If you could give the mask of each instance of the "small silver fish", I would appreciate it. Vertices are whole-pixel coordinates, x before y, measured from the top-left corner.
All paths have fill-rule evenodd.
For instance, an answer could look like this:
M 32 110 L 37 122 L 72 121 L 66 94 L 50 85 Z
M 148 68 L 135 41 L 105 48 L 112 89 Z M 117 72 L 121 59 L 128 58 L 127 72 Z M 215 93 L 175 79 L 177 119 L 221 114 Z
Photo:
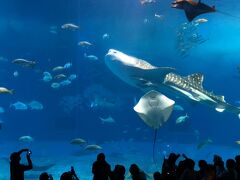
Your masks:
M 80 29 L 78 28 L 80 27 L 72 23 L 65 23 L 67 24 L 63 24 L 61 27 L 62 29 L 69 30 L 74 30 L 72 31 L 77 30 Z
M 34 68 L 37 63 L 35 62 L 37 61 L 32 61 L 24 59 L 16 59 L 11 62 L 14 64 L 15 64 L 19 65 L 23 67 Z
M 75 138 L 71 140 L 70 143 L 71 144 L 76 145 L 80 145 L 88 143 L 87 142 L 87 141 L 81 138 Z
M 93 144 L 91 145 L 87 145 L 85 148 L 85 150 L 92 151 L 102 150 L 103 148 L 102 147 L 98 145 Z
M 34 138 L 30 136 L 26 135 L 28 136 L 23 136 L 19 137 L 19 141 L 24 142 L 30 142 L 34 141 Z

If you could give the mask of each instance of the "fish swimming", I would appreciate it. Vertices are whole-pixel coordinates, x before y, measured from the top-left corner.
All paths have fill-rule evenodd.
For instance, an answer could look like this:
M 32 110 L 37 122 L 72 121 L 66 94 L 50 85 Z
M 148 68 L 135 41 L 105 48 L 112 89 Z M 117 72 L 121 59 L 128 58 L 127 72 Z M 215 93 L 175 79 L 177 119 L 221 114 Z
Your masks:
M 214 142 L 210 139 L 207 139 L 201 142 L 197 145 L 197 149 L 199 150 L 206 146 L 207 145 L 211 144 L 212 143 Z
M 48 72 L 43 72 L 43 80 L 44 82 L 48 82 L 52 80 L 53 79 L 52 75 Z
M 68 23 L 64 24 L 60 27 L 63 29 L 70 30 L 74 31 L 79 29 L 79 26 L 76 25 L 72 23 Z
M 59 83 L 61 87 L 62 86 L 67 86 L 71 84 L 71 81 L 67 79 L 68 80 L 64 80 Z
M 240 119 L 240 108 L 227 103 L 224 98 L 224 96 L 214 94 L 205 90 L 202 85 L 204 77 L 202 74 L 198 73 L 194 74 L 184 77 L 173 73 L 169 73 L 168 75 L 167 73 L 165 80 L 164 79 L 164 84 L 171 88 L 177 93 L 183 95 L 192 100 L 209 106 L 215 108 L 216 111 L 221 112 L 226 111 L 238 114 L 238 115 Z
M 81 138 L 74 138 L 76 139 L 72 139 L 70 142 L 70 144 L 76 145 L 80 145 L 88 143 L 87 142 L 87 141 Z
M 156 67 L 145 61 L 128 55 L 114 49 L 110 49 L 105 57 L 105 63 L 112 73 L 128 84 L 141 89 L 145 91 L 148 90 L 157 90 L 166 95 L 181 95 L 186 98 L 209 106 L 215 108 L 219 112 L 228 111 L 240 115 L 240 108 L 236 107 L 225 102 L 224 96 L 219 96 L 215 95 L 211 92 L 206 91 L 202 86 L 203 79 L 203 75 L 198 73 L 194 74 L 184 77 L 173 73 L 175 68 L 167 67 Z
M 176 105 L 178 104 L 174 105 L 174 106 L 173 110 L 178 111 L 184 111 L 184 108 L 180 105 Z
M 137 58 L 132 56 L 130 56 L 119 51 L 112 49 L 110 49 L 106 55 L 105 58 L 105 63 L 107 66 L 112 72 L 114 74 L 123 81 L 127 83 L 132 86 L 137 87 L 142 89 L 145 88 L 156 86 L 163 83 L 165 76 L 169 73 L 174 71 L 174 68 L 168 67 L 157 67 L 152 65 L 146 61 Z
M 99 117 L 99 118 L 102 122 L 103 123 L 115 123 L 115 119 L 110 116 L 109 116 L 106 118 Z
M 60 84 L 55 82 L 51 84 L 51 87 L 54 89 L 58 89 L 60 86 Z
M 54 75 L 54 79 L 60 80 L 61 79 L 65 79 L 66 77 L 67 76 L 63 74 L 59 74 L 55 76 Z
M 152 3 L 156 3 L 156 0 L 140 0 L 141 5 L 151 4 Z
M 61 71 L 65 69 L 63 66 L 57 66 L 53 68 L 52 71 Z
M 102 39 L 105 40 L 109 39 L 110 37 L 110 35 L 106 33 L 102 35 Z
M 81 41 L 77 44 L 82 47 L 87 48 L 90 46 L 92 46 L 92 43 L 91 43 L 87 41 Z
M 14 64 L 15 64 L 19 65 L 23 67 L 34 68 L 37 63 L 35 62 L 37 61 L 32 61 L 24 59 L 16 59 L 11 62 Z
M 72 67 L 72 63 L 71 62 L 67 62 L 63 67 L 66 69 L 68 69 Z
M 84 52 L 84 57 L 89 60 L 92 61 L 97 61 L 98 59 L 98 57 L 94 55 L 88 55 L 85 53 Z
M 101 150 L 104 149 L 100 146 L 95 144 L 90 144 L 92 145 L 87 145 L 84 149 L 84 150 L 93 151 Z
M 176 124 L 180 124 L 185 122 L 189 117 L 187 114 L 185 116 L 181 116 L 176 119 Z
M 192 0 L 177 0 L 172 3 L 172 8 L 175 8 L 184 10 L 187 18 L 190 23 L 195 17 L 196 17 L 200 15 L 205 13 L 216 12 L 215 7 L 213 6 L 211 7 L 201 2 L 201 0 L 200 0 L 197 2 L 196 2 Z
M 204 18 L 200 18 L 200 19 L 195 20 L 195 23 L 204 23 L 208 22 L 208 20 Z
M 32 102 L 28 103 L 28 107 L 29 106 L 31 110 L 42 110 L 43 108 L 42 102 L 41 104 L 40 102 L 33 100 L 35 101 L 30 101 Z
M 75 74 L 71 74 L 70 76 L 69 74 L 68 80 L 72 81 L 73 80 L 77 78 L 77 75 Z
M 30 136 L 26 135 L 28 136 L 23 136 L 19 137 L 19 139 L 18 140 L 22 142 L 30 142 L 34 141 L 34 138 Z
M 28 108 L 28 106 L 24 103 L 20 101 L 18 101 L 12 104 L 10 104 L 10 108 L 14 108 L 16 110 L 27 110 Z
M 0 94 L 13 94 L 14 92 L 14 90 L 10 90 L 4 87 L 0 87 Z
M 155 130 L 160 128 L 169 118 L 172 112 L 175 102 L 162 94 L 156 91 L 152 90 L 144 95 L 134 107 L 134 110 L 147 125 Z
M 18 71 L 14 71 L 13 74 L 14 77 L 18 77 L 19 75 Z
M 157 136 L 157 131 L 160 127 L 164 125 L 164 124 L 169 118 L 173 110 L 173 107 L 175 103 L 176 102 L 168 98 L 162 94 L 156 91 L 152 90 L 151 90 L 142 97 L 141 98 L 138 103 L 134 106 L 134 110 L 139 116 L 143 121 L 147 125 L 155 130 L 154 136 L 153 147 L 153 159 L 156 165 L 155 154 L 155 147 Z

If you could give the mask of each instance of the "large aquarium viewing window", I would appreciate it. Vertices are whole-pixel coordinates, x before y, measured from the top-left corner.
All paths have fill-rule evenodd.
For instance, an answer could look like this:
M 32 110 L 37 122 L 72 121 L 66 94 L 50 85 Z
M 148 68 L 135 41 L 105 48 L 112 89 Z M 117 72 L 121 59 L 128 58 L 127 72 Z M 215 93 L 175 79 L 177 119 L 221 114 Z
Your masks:
M 226 179 L 240 177 L 240 162 L 239 158 L 240 130 L 240 2 L 236 0 L 97 0 L 6 1 L 0 1 L 0 150 L 0 180 L 13 180 L 38 180 L 41 174 L 48 179 L 60 179 L 67 175 L 71 179 L 91 180 L 159 179 L 155 176 L 160 176 L 164 179 L 182 180 L 192 178 L 199 179 L 212 177 Z M 221 173 L 216 171 L 221 166 Z

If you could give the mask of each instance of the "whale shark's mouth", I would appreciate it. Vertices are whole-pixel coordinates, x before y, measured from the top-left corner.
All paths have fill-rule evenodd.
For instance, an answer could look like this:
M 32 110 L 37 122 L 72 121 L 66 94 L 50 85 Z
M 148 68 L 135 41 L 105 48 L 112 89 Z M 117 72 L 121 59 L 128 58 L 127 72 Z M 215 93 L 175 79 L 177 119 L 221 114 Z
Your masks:
M 113 56 L 119 51 L 117 51 L 113 49 L 109 49 L 108 53 L 104 56 Z

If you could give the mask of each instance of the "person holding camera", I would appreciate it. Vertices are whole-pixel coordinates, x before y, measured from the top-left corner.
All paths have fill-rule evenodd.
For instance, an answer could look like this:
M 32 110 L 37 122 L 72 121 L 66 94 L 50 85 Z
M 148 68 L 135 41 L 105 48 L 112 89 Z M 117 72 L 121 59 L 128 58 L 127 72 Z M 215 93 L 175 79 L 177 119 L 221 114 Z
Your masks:
M 73 166 L 71 166 L 71 171 L 65 172 L 61 175 L 60 180 L 79 180 L 79 179 L 75 171 Z
M 10 157 L 10 179 L 13 180 L 24 180 L 24 172 L 33 168 L 32 162 L 30 157 L 31 153 L 32 152 L 28 149 L 23 149 L 17 152 L 13 152 Z M 26 165 L 20 164 L 21 156 L 21 154 L 24 152 L 26 152 L 26 156 L 28 163 L 28 165 Z

